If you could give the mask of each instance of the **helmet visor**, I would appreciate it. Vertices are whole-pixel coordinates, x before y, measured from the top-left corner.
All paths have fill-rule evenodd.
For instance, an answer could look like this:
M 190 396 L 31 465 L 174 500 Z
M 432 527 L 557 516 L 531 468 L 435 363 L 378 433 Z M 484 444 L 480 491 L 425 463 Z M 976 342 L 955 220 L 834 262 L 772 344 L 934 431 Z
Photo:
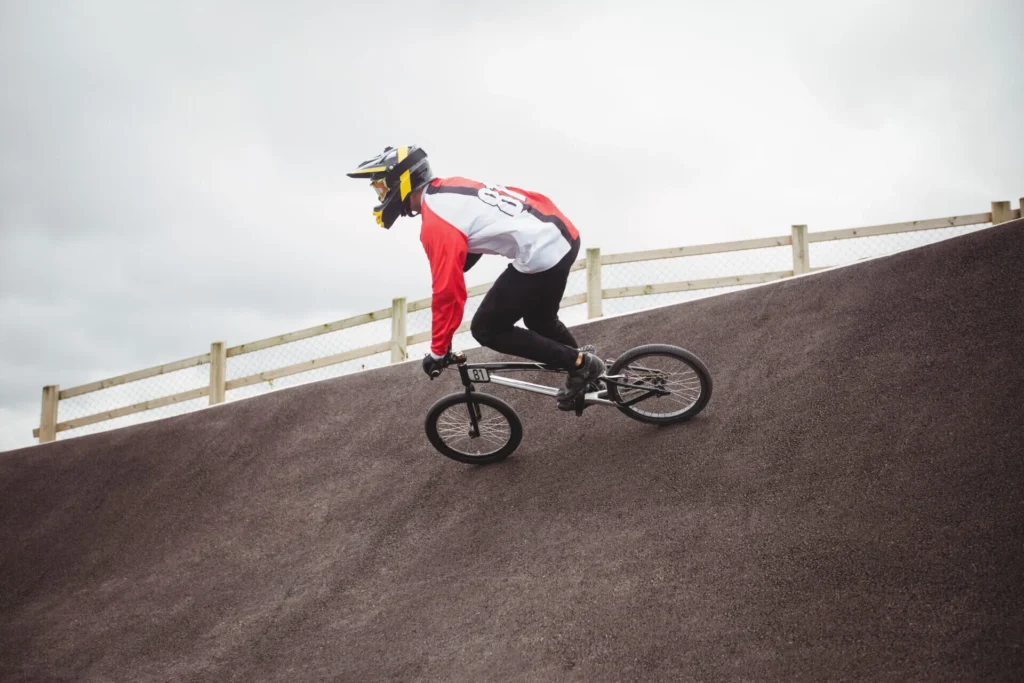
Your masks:
M 371 182 L 371 184 L 378 197 L 379 201 L 383 202 L 388 193 L 388 187 L 385 178 L 381 178 Z

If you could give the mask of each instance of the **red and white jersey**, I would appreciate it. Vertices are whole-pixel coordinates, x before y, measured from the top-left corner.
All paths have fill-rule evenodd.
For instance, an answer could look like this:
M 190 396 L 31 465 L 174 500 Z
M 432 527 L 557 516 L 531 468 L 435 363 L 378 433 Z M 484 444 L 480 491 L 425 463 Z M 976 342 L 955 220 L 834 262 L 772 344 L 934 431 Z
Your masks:
M 555 266 L 568 252 L 579 234 L 575 227 L 546 196 L 519 188 L 486 184 L 460 177 L 433 179 L 421 196 L 421 240 L 429 260 L 433 278 L 432 297 L 433 322 L 431 351 L 438 355 L 446 352 L 456 329 L 461 324 L 466 298 L 464 268 L 467 254 L 496 254 L 511 258 L 513 267 L 524 273 L 540 272 Z

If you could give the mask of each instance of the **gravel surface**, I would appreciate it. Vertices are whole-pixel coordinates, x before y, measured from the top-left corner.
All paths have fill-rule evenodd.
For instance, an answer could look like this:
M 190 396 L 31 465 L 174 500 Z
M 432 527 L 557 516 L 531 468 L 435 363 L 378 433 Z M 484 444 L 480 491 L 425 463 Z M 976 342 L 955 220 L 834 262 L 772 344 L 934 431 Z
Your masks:
M 1024 286 L 1024 221 L 1015 222 L 909 252 L 754 289 L 580 326 L 576 335 L 610 357 L 641 343 L 682 345 L 706 361 L 716 381 L 706 410 L 689 423 L 663 428 L 634 422 L 614 410 L 593 406 L 580 417 L 557 411 L 548 398 L 482 386 L 512 403 L 526 425 L 523 444 L 506 462 L 480 468 L 442 458 L 426 441 L 422 418 L 435 399 L 459 389 L 456 372 L 428 382 L 415 362 L 311 384 L 151 423 L 0 455 L 0 681 L 708 681 L 1024 681 Z

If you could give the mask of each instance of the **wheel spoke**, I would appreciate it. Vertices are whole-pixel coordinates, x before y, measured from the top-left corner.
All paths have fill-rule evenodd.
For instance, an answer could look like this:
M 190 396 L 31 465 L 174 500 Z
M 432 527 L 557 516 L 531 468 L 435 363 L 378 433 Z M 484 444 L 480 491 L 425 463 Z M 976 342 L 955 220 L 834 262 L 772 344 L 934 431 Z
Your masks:
M 479 403 L 480 416 L 477 422 L 479 435 L 475 437 L 471 436 L 472 425 L 465 403 L 457 403 L 446 408 L 436 419 L 436 433 L 448 447 L 470 457 L 483 457 L 495 453 L 505 446 L 511 438 L 511 425 L 504 415 L 490 406 Z
M 703 390 L 701 379 L 693 367 L 682 359 L 668 355 L 654 354 L 638 358 L 621 369 L 618 373 L 623 375 L 626 383 L 644 388 L 621 387 L 616 390 L 623 403 L 648 395 L 643 400 L 631 406 L 629 410 L 648 416 L 662 418 L 680 414 L 691 408 L 700 398 Z M 652 391 L 669 392 L 665 394 L 651 394 Z

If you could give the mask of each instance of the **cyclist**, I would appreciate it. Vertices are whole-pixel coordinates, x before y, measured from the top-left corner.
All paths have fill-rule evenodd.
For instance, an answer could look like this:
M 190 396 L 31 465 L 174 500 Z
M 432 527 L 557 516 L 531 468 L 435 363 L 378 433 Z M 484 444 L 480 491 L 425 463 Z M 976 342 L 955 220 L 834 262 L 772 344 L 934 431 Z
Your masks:
M 462 321 L 467 296 L 464 275 L 484 254 L 498 254 L 513 260 L 485 296 L 472 321 L 470 331 L 478 343 L 501 353 L 522 357 L 567 371 L 568 377 L 557 398 L 560 404 L 573 400 L 605 371 L 605 364 L 589 347 L 582 349 L 557 315 L 570 269 L 579 254 L 580 242 L 578 230 L 545 195 L 518 188 L 487 184 L 461 177 L 434 178 L 424 149 L 414 146 L 387 147 L 382 153 L 360 164 L 348 177 L 369 179 L 380 203 L 373 211 L 378 224 L 388 230 L 400 216 L 422 216 L 420 239 L 429 260 L 432 276 L 432 342 L 421 366 L 428 375 L 445 367 L 453 336 Z M 514 325 L 521 319 L 527 329 Z

